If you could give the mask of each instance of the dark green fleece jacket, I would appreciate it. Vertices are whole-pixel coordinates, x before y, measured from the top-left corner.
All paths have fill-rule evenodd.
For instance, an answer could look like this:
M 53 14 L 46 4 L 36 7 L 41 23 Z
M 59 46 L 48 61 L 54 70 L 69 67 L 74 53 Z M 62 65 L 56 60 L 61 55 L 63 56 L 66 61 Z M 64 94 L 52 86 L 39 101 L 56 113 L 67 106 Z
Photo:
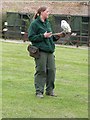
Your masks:
M 53 42 L 57 40 L 58 39 L 54 36 L 50 37 L 51 38 L 46 38 L 45 39 L 44 34 L 47 30 L 47 32 L 52 32 L 50 24 L 48 20 L 47 21 L 47 18 L 45 22 L 42 22 L 40 18 L 39 16 L 38 18 L 32 21 L 29 28 L 28 32 L 28 36 L 29 40 L 33 43 L 31 44 L 39 48 L 40 51 L 49 52 L 49 53 L 53 53 L 55 48 L 55 43 Z

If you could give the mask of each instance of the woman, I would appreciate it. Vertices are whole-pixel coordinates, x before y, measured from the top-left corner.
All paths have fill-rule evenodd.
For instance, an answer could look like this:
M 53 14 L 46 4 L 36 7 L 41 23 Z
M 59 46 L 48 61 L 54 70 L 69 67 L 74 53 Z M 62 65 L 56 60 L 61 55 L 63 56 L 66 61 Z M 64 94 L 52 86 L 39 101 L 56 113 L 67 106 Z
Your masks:
M 37 11 L 37 12 L 34 17 L 34 19 L 30 25 L 28 32 L 28 36 L 29 40 L 33 43 L 31 44 L 35 46 L 38 48 L 39 48 L 40 53 L 40 57 L 39 58 L 35 58 L 36 72 L 34 76 L 35 77 L 34 84 L 35 84 L 36 96 L 40 98 L 43 98 L 44 89 L 45 83 L 46 85 L 46 95 L 53 96 L 55 96 L 54 91 L 55 84 L 54 86 L 55 78 L 55 70 L 56 70 L 55 66 L 55 62 L 53 53 L 55 48 L 55 44 L 54 41 L 56 41 L 61 37 L 59 36 L 63 36 L 63 34 L 58 35 L 54 36 L 52 35 L 52 31 L 49 21 L 48 22 L 49 11 L 47 7 L 40 7 Z

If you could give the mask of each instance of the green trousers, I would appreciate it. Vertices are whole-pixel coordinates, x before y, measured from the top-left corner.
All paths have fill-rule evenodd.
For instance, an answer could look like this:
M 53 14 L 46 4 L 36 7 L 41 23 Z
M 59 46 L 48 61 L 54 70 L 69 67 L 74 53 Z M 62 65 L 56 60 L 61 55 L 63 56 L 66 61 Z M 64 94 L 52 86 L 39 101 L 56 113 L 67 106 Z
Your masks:
M 40 58 L 39 59 L 35 59 L 36 68 L 35 66 L 36 71 L 34 75 L 35 79 L 34 78 L 34 83 L 36 91 L 36 95 L 37 94 L 41 92 L 43 95 L 44 91 L 45 84 L 46 86 L 46 92 L 49 92 L 53 90 L 55 86 L 54 84 L 55 80 L 55 70 L 56 72 L 55 63 L 55 59 L 53 53 L 50 53 L 40 52 Z

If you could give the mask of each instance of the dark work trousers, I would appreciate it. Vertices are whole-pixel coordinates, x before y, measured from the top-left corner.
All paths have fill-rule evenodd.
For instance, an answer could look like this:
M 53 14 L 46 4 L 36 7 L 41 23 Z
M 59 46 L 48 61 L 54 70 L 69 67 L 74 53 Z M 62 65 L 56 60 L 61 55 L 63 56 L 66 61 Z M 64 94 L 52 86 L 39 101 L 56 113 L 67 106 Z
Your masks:
M 36 69 L 35 67 L 36 71 L 36 72 L 34 76 L 35 77 L 34 82 L 36 91 L 36 95 L 37 94 L 41 92 L 43 95 L 44 91 L 45 83 L 46 85 L 46 92 L 49 92 L 53 90 L 54 88 L 55 74 L 56 70 L 55 65 L 55 59 L 53 53 L 40 52 L 40 58 L 36 59 L 35 58 Z

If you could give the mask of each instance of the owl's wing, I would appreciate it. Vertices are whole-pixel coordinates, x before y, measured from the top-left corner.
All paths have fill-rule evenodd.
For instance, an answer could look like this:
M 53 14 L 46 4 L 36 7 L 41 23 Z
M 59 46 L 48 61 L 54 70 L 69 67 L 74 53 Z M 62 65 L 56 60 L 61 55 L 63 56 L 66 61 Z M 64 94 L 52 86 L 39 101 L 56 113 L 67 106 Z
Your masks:
M 71 29 L 69 24 L 67 23 L 63 23 L 62 22 L 61 27 L 64 31 L 65 32 L 71 32 Z

